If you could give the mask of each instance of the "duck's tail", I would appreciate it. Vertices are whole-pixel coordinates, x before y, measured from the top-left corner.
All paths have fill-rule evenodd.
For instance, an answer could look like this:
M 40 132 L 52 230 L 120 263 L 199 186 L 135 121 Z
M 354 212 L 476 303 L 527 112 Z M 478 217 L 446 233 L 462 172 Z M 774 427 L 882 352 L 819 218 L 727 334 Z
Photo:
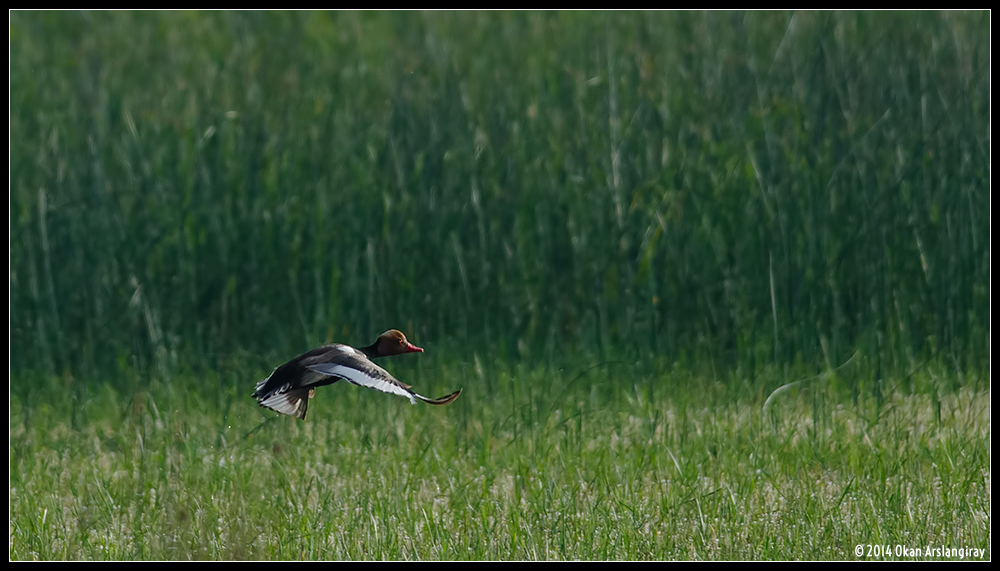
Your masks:
M 255 393 L 253 396 L 258 399 L 258 404 L 263 407 L 304 420 L 308 406 L 308 402 L 313 396 L 315 392 L 313 388 L 305 387 L 283 391 L 275 391 L 269 394 L 265 394 Z

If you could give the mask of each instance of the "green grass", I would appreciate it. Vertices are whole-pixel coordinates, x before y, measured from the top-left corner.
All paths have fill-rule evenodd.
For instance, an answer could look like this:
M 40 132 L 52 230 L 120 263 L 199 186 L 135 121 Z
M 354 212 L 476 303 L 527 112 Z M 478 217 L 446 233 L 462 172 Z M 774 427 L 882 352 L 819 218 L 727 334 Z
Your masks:
M 10 559 L 38 559 L 855 559 L 855 545 L 984 548 L 990 559 L 989 390 L 982 378 L 954 392 L 931 367 L 914 376 L 924 391 L 915 394 L 894 386 L 853 396 L 839 377 L 816 379 L 779 395 L 763 410 L 765 394 L 703 376 L 676 373 L 651 375 L 596 366 L 588 371 L 507 369 L 497 364 L 483 370 L 492 387 L 466 383 L 466 392 L 450 407 L 410 406 L 406 401 L 341 383 L 318 390 L 305 423 L 288 417 L 273 418 L 248 398 L 252 378 L 165 378 L 129 392 L 87 389 L 48 379 L 11 400 Z M 417 387 L 435 394 L 462 383 L 468 373 L 436 364 L 420 368 L 412 363 L 395 369 L 418 379 Z M 777 388 L 781 381 L 764 375 L 761 384 Z

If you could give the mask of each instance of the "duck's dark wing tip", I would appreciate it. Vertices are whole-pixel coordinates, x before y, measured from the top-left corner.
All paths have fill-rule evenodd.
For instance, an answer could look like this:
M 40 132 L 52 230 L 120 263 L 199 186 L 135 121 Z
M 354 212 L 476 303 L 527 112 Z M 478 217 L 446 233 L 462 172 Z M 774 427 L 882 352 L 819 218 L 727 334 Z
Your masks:
M 446 396 L 433 399 L 419 397 L 426 403 L 434 405 L 445 405 L 450 403 L 457 399 L 461 393 L 463 389 L 460 389 Z

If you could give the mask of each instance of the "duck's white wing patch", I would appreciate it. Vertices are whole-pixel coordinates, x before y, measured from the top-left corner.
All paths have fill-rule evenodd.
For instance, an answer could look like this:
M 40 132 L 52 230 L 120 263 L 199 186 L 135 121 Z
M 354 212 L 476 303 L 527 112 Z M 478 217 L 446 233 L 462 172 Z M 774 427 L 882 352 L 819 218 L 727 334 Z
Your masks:
M 349 381 L 354 384 L 376 390 L 409 398 L 412 404 L 417 404 L 413 393 L 395 382 L 394 378 L 385 371 L 373 364 L 367 367 L 367 370 L 360 370 L 350 366 L 334 363 L 321 363 L 313 365 L 307 365 L 308 370 Z
M 368 358 L 362 352 L 348 345 L 339 344 L 334 346 L 334 348 L 346 354 L 355 356 L 361 358 Z

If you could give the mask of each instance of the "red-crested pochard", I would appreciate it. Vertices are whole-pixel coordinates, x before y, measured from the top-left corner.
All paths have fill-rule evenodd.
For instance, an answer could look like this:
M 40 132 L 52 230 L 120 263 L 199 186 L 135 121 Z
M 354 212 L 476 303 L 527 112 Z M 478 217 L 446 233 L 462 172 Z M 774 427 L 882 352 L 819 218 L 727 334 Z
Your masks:
M 357 349 L 344 344 L 325 345 L 309 351 L 276 368 L 269 377 L 257 383 L 253 397 L 258 400 L 259 405 L 281 413 L 305 419 L 309 399 L 313 397 L 315 388 L 342 380 L 361 386 L 406 397 L 415 405 L 418 400 L 435 405 L 444 405 L 452 402 L 461 394 L 461 389 L 449 395 L 435 399 L 424 397 L 411 390 L 410 386 L 399 381 L 386 371 L 370 360 L 376 358 L 412 352 L 423 352 L 423 349 L 408 342 L 403 333 L 394 329 L 385 332 L 370 346 Z

